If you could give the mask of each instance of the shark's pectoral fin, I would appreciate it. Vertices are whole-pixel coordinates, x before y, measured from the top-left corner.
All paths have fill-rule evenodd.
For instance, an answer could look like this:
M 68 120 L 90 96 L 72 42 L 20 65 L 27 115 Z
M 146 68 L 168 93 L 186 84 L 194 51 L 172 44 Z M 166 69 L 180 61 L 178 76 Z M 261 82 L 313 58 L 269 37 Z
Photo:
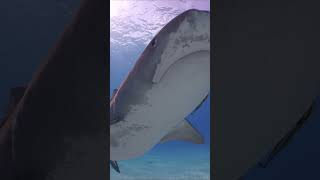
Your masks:
M 119 174 L 120 172 L 120 171 L 119 167 L 117 163 L 117 161 L 114 161 L 110 160 L 110 163 L 113 169 L 117 171 Z
M 173 140 L 181 140 L 190 142 L 196 144 L 203 144 L 204 142 L 204 140 L 201 134 L 186 120 L 185 120 L 181 123 L 171 131 L 160 140 L 160 143 L 162 143 Z

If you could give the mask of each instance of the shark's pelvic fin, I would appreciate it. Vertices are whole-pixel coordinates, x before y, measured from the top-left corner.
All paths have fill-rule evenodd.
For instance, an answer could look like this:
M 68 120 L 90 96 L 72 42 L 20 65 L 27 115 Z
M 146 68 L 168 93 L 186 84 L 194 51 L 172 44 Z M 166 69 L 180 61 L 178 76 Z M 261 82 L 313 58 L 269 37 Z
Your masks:
M 173 140 L 181 140 L 190 142 L 196 144 L 202 144 L 204 143 L 204 139 L 200 133 L 186 120 L 183 121 L 177 126 L 160 140 L 160 143 L 162 143 Z
M 113 169 L 117 171 L 119 174 L 120 172 L 120 171 L 119 167 L 117 163 L 117 161 L 114 161 L 110 160 L 110 163 Z

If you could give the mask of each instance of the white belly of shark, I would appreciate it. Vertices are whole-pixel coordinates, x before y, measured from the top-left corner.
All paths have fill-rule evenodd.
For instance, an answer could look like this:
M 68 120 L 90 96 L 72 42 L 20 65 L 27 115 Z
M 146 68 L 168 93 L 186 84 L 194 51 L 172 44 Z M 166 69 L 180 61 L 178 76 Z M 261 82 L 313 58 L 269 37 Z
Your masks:
M 208 94 L 210 90 L 210 55 L 209 51 L 197 51 L 181 58 L 173 64 L 170 67 L 162 77 L 160 83 L 155 83 L 151 89 L 146 94 L 148 98 L 148 103 L 136 106 L 129 112 L 125 120 L 114 124 L 110 130 L 110 160 L 125 160 L 135 158 L 143 155 L 153 147 L 160 142 L 161 139 L 177 127 L 185 122 L 184 118 L 190 114 L 203 100 Z

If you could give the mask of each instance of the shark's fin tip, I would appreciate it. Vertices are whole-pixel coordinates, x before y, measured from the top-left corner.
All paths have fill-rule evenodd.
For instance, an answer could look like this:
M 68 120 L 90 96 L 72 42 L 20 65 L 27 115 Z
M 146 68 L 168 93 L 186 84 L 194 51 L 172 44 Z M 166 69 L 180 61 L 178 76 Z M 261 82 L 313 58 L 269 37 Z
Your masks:
M 173 140 L 181 140 L 190 142 L 196 144 L 204 144 L 204 139 L 200 133 L 186 120 L 183 120 L 180 124 L 166 135 L 160 140 L 160 143 L 162 143 Z

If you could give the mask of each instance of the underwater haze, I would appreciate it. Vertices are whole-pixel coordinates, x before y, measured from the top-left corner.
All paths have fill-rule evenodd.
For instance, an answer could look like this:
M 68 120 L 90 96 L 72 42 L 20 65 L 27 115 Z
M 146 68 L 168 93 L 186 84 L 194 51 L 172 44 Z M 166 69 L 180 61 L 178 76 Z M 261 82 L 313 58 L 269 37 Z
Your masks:
M 197 9 L 210 11 L 210 0 L 152 0 L 148 1 L 144 0 L 110 0 L 110 54 L 111 58 L 110 63 L 110 93 L 117 88 L 126 77 L 147 45 L 160 29 L 176 16 L 189 9 Z M 197 111 L 190 114 L 187 118 L 192 124 L 204 136 L 205 144 L 198 145 L 180 141 L 173 141 L 157 145 L 152 150 L 141 157 L 135 159 L 123 161 L 118 161 L 121 173 L 119 174 L 110 167 L 110 172 L 111 180 L 210 180 L 210 96 Z

